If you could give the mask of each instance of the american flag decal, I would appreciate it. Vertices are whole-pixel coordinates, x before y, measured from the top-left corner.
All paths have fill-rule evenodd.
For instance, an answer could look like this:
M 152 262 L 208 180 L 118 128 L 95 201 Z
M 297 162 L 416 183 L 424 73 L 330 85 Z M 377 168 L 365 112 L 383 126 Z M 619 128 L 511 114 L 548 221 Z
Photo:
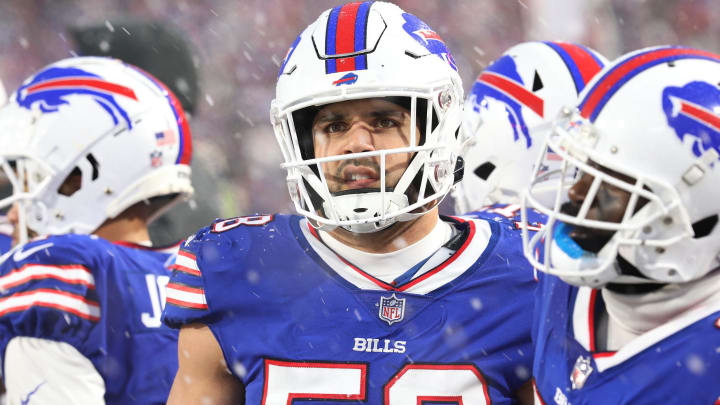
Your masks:
M 172 129 L 168 129 L 161 132 L 157 132 L 155 135 L 156 141 L 156 146 L 163 146 L 172 145 L 177 142 L 177 138 L 174 131 Z

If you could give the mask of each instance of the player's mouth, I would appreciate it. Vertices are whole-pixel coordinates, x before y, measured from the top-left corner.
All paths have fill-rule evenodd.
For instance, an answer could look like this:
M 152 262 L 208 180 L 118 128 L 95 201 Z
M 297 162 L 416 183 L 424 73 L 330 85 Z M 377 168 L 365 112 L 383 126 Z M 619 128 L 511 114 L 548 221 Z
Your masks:
M 344 189 L 353 189 L 364 188 L 379 187 L 379 176 L 377 172 L 367 167 L 361 166 L 346 166 L 342 174 L 342 184 Z
M 605 230 L 580 226 L 572 226 L 569 235 L 581 248 L 589 252 L 598 253 L 610 240 L 616 231 Z M 580 209 L 580 206 L 571 202 L 567 202 L 561 208 L 561 212 L 568 215 L 577 216 Z M 589 219 L 597 219 L 589 215 L 588 216 Z

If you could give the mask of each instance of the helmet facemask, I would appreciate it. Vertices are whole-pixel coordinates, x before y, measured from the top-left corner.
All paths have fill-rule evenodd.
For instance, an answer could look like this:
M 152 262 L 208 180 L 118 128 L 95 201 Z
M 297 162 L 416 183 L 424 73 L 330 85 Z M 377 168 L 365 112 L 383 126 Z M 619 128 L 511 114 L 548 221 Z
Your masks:
M 287 162 L 282 165 L 288 172 L 287 181 L 291 197 L 299 213 L 308 217 L 315 226 L 330 229 L 339 226 L 356 233 L 374 232 L 388 227 L 397 221 L 407 221 L 419 217 L 436 207 L 455 182 L 456 132 L 451 132 L 446 128 L 458 118 L 451 115 L 458 114 L 456 100 L 453 104 L 449 90 L 429 89 L 433 97 L 417 92 L 406 92 L 382 98 L 362 96 L 341 98 L 337 101 L 348 100 L 377 99 L 397 104 L 407 110 L 406 118 L 409 129 L 405 143 L 390 148 L 320 157 L 314 157 L 319 145 L 313 144 L 313 134 L 311 128 L 313 120 L 307 117 L 318 111 L 318 107 L 298 108 L 285 112 L 276 120 L 275 131 Z M 375 182 L 367 181 L 369 187 L 345 187 L 340 184 L 353 174 L 343 170 L 349 166 L 364 167 L 369 177 L 375 177 Z M 361 170 L 356 170 L 356 176 L 364 177 Z M 440 134 L 450 134 L 446 139 Z
M 645 283 L 658 281 L 658 273 L 665 273 L 669 279 L 677 277 L 677 271 L 666 266 L 657 256 L 680 241 L 693 236 L 692 224 L 675 187 L 660 179 L 624 168 L 605 159 L 593 150 L 598 136 L 587 120 L 575 113 L 567 115 L 547 139 L 536 167 L 540 167 L 549 159 L 561 158 L 561 169 L 543 173 L 536 169 L 533 180 L 522 201 L 523 217 L 530 206 L 548 216 L 547 224 L 530 239 L 527 229 L 523 229 L 524 250 L 536 254 L 527 256 L 538 269 L 559 276 L 569 283 L 579 285 L 602 286 L 608 282 Z M 615 262 L 619 254 L 638 267 L 642 274 L 633 276 L 623 275 Z M 555 190 L 554 202 L 552 206 L 543 203 L 536 195 L 546 193 L 548 184 Z M 567 198 L 569 192 L 582 194 L 573 205 Z M 644 276 L 646 272 L 653 273 L 652 278 Z M 538 191 L 538 185 L 542 185 L 542 191 Z

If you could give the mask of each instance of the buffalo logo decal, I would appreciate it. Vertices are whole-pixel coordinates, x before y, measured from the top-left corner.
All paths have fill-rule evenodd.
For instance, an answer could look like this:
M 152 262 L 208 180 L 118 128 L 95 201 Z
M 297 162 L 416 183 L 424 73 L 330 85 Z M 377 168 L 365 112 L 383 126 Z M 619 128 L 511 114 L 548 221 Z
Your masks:
M 414 15 L 405 12 L 403 15 L 405 22 L 402 27 L 408 34 L 427 49 L 432 54 L 436 55 L 447 62 L 456 72 L 458 69 L 450 51 L 440 36 L 425 23 Z
M 532 144 L 530 133 L 523 114 L 523 106 L 540 117 L 544 117 L 544 100 L 532 92 L 525 88 L 525 84 L 517 71 L 515 62 L 511 56 L 505 55 L 489 66 L 477 79 L 471 90 L 471 98 L 474 112 L 479 112 L 483 105 L 483 101 L 487 98 L 492 98 L 504 104 L 508 120 L 513 132 L 514 141 L 519 141 L 522 135 L 526 147 L 530 148 Z
M 720 88 L 705 82 L 695 81 L 689 83 L 682 87 L 668 87 L 663 90 L 662 97 L 662 107 L 667 119 L 667 123 L 684 143 L 690 144 L 693 154 L 699 157 L 707 150 L 714 149 L 720 154 Z
M 115 125 L 119 124 L 121 120 L 131 129 L 132 123 L 126 111 L 117 101 L 115 96 L 127 97 L 137 101 L 136 93 L 130 88 L 107 81 L 96 75 L 77 68 L 71 68 L 51 67 L 40 72 L 27 83 L 19 88 L 16 95 L 16 101 L 22 107 L 30 110 L 35 103 L 43 113 L 50 113 L 57 112 L 60 106 L 71 104 L 67 96 L 74 95 L 85 95 L 90 97 L 102 107 L 112 119 Z

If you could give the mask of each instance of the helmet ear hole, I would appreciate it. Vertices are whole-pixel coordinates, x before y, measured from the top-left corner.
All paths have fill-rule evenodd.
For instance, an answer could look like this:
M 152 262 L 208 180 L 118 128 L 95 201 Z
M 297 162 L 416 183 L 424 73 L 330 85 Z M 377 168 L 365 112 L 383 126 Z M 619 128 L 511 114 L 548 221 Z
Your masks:
M 69 197 L 79 191 L 82 186 L 82 178 L 83 174 L 80 167 L 76 166 L 63 182 L 58 189 L 59 194 Z M 99 177 L 99 163 L 97 160 L 92 154 L 88 154 L 86 158 L 92 168 L 91 179 L 93 181 Z
M 76 193 L 76 192 L 80 190 L 82 183 L 82 172 L 77 165 L 65 179 L 58 189 L 58 193 L 64 196 L 69 197 Z
M 485 162 L 476 168 L 473 172 L 475 175 L 484 180 L 487 180 L 496 167 L 493 163 L 489 162 Z
M 718 215 L 716 214 L 705 218 L 692 224 L 695 239 L 701 238 L 711 234 L 718 222 Z

